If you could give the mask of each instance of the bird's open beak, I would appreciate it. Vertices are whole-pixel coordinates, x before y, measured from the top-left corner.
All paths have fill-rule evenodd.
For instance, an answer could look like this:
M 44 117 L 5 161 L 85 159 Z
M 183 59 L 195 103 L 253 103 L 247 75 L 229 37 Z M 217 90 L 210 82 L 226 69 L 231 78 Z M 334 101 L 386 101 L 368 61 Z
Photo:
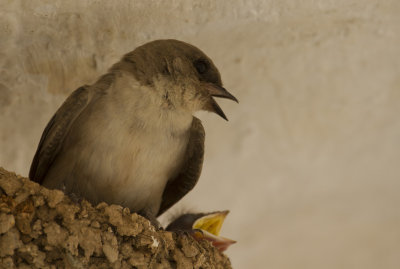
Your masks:
M 221 86 L 216 85 L 216 84 L 209 83 L 205 86 L 208 91 L 211 97 L 207 107 L 206 106 L 206 110 L 213 112 L 217 114 L 226 120 L 228 120 L 222 109 L 214 99 L 213 97 L 216 97 L 229 99 L 234 101 L 238 103 L 239 102 L 235 96 L 234 96 Z
M 236 241 L 226 238 L 219 236 L 220 231 L 223 223 L 229 211 L 223 211 L 219 212 L 213 213 L 204 216 L 195 221 L 192 227 L 193 229 L 193 237 L 199 240 L 207 240 L 211 242 L 219 251 L 225 251 L 228 247 L 236 242 Z

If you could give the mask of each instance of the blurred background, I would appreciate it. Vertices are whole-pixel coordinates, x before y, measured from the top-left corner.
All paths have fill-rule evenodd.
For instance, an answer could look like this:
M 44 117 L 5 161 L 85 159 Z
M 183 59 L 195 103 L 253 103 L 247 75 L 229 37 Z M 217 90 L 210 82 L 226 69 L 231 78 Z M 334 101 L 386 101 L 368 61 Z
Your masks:
M 196 188 L 168 213 L 163 219 L 183 211 L 231 210 L 220 234 L 239 241 L 227 251 L 234 268 L 364 268 L 400 268 L 400 2 L 396 0 L 369 1 L 355 0 L 305 0 L 155 1 L 118 1 L 94 0 L 46 1 L 0 0 L 0 166 L 25 176 L 45 125 L 66 97 L 79 86 L 93 82 L 125 53 L 146 42 L 157 39 L 174 38 L 194 44 L 211 57 L 221 72 L 225 87 L 240 99 L 240 105 L 229 101 L 219 101 L 230 120 L 226 122 L 213 114 L 200 113 L 206 132 L 206 156 L 202 175 Z

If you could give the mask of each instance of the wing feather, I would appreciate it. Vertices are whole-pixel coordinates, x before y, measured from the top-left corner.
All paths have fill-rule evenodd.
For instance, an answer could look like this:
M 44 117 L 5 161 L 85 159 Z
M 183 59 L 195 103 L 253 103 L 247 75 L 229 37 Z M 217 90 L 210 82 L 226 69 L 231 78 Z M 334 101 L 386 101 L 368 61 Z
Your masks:
M 89 97 L 87 86 L 82 86 L 73 92 L 66 100 L 51 119 L 47 125 L 43 133 L 30 168 L 29 178 L 35 182 L 42 183 L 47 173 L 49 168 L 55 159 L 72 124 L 84 109 L 87 106 Z
M 202 168 L 204 153 L 204 146 L 205 132 L 200 120 L 194 116 L 190 132 L 190 136 L 185 158 L 186 160 L 180 173 L 174 178 L 169 180 L 164 190 L 160 208 L 157 216 L 159 216 L 171 207 L 186 195 L 196 184 L 200 176 Z

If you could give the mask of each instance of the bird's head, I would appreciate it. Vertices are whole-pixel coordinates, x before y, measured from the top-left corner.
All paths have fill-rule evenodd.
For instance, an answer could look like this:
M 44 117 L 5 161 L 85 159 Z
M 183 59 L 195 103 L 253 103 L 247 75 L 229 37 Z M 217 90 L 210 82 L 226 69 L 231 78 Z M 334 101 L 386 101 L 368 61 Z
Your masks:
M 226 116 L 213 97 L 218 97 L 230 99 L 237 102 L 238 100 L 224 88 L 223 89 L 220 73 L 210 58 L 197 48 L 184 42 L 175 40 L 157 40 L 145 44 L 126 54 L 120 62 L 113 67 L 116 68 L 121 68 L 129 71 L 143 84 L 152 86 L 171 108 L 188 110 L 191 113 L 200 110 L 204 110 L 214 112 L 227 120 Z

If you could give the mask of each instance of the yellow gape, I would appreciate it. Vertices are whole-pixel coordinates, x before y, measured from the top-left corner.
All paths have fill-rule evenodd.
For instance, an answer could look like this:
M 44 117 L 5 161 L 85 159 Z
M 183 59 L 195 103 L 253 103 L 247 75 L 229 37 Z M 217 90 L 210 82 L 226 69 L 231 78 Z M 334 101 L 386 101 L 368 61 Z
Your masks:
M 199 229 L 205 231 L 206 231 L 216 236 L 218 236 L 226 216 L 229 212 L 230 211 L 222 211 L 224 212 L 220 212 L 213 214 L 207 215 L 196 220 L 193 225 L 193 229 Z

